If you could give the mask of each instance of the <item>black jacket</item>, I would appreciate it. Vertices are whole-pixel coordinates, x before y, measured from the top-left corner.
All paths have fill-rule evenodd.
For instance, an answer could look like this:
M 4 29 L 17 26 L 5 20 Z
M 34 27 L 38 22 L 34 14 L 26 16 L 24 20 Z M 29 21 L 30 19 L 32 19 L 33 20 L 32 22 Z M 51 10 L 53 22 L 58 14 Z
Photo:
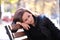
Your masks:
M 55 26 L 47 17 L 43 16 L 37 16 L 39 17 L 34 17 L 35 21 L 35 26 L 30 25 L 31 28 L 28 30 L 24 30 L 26 34 L 27 35 L 29 40 L 60 40 L 60 30 L 56 29 L 58 28 L 56 27 Z

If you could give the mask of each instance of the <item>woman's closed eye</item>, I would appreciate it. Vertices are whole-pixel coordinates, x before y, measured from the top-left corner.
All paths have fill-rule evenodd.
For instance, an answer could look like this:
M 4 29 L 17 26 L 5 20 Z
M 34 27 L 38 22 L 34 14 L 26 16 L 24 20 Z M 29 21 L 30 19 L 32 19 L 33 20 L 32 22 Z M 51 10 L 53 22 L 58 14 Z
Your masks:
M 27 19 L 24 20 L 27 21 L 30 16 L 29 14 Z
M 28 15 L 28 19 L 30 16 L 31 15 Z
M 26 22 L 28 19 L 25 19 Z

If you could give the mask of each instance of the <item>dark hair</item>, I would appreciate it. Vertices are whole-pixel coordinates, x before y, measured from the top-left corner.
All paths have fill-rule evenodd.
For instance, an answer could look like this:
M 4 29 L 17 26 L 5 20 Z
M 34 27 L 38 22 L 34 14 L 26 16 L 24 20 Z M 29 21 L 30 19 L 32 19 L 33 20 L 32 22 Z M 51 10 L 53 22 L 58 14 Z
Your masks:
M 25 9 L 20 9 L 16 11 L 14 15 L 13 21 L 14 23 L 19 22 L 24 22 L 22 21 L 22 17 L 24 13 L 25 12 L 29 12 L 27 13 L 33 14 L 31 12 Z

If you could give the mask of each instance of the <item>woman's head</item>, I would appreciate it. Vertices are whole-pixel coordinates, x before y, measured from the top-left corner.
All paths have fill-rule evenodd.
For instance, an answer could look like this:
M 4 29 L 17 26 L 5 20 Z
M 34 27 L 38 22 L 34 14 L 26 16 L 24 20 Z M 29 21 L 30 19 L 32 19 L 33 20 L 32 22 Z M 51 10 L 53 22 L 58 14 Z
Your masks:
M 17 23 L 15 22 L 21 22 L 29 24 L 33 24 L 34 23 L 34 19 L 32 13 L 29 11 L 25 9 L 20 9 L 16 11 L 14 17 L 13 22 Z

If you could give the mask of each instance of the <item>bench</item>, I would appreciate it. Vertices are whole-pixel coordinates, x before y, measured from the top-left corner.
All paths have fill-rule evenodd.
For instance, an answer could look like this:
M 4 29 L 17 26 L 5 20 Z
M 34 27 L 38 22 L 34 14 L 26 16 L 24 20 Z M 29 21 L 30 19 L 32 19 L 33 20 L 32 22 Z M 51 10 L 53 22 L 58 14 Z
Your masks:
M 10 26 L 8 25 L 9 26 L 5 26 L 6 32 L 8 35 L 10 39 L 11 40 L 13 40 L 15 38 L 19 38 L 25 36 L 26 36 L 24 31 L 20 31 L 18 32 L 19 29 L 22 29 L 22 26 L 21 28 L 19 24 L 15 24 Z M 28 38 L 23 38 L 25 39 L 21 39 L 24 40 L 28 40 Z

